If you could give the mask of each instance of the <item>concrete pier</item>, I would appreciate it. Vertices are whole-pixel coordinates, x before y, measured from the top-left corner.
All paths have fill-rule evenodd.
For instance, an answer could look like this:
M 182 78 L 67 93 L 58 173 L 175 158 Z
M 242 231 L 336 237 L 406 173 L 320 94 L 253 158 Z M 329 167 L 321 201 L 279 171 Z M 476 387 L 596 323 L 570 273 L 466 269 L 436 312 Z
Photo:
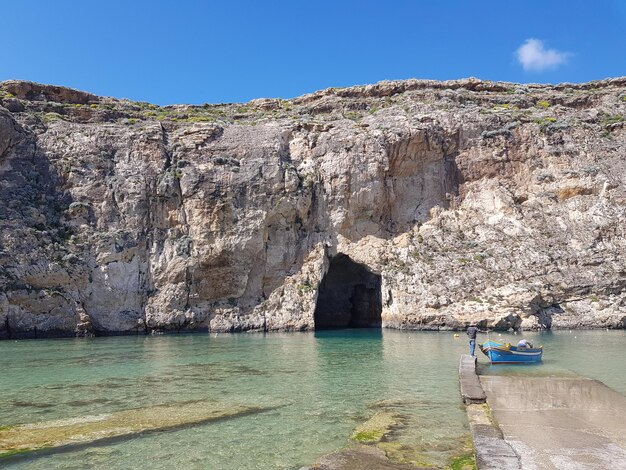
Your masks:
M 462 355 L 460 360 L 459 369 L 459 376 L 461 395 L 462 399 L 465 404 L 480 403 L 484 403 L 486 400 L 486 395 L 480 383 L 476 370 L 477 358 L 474 356 L 466 355 Z
M 479 470 L 518 470 L 522 468 L 518 457 L 510 445 L 506 442 L 502 433 L 492 417 L 489 407 L 485 402 L 487 397 L 483 389 L 476 371 L 477 358 L 467 355 L 461 355 L 459 367 L 459 378 L 461 394 L 463 401 L 466 405 L 466 409 L 475 451 L 476 465 Z
M 487 403 L 506 441 L 515 452 L 523 469 L 547 470 L 552 469 L 584 470 L 626 469 L 626 398 L 598 381 L 582 378 L 537 378 L 525 377 L 481 376 L 480 380 L 487 397 Z M 481 444 L 475 441 L 477 452 Z
M 478 470 L 608 470 L 626 470 L 626 397 L 598 381 L 585 378 L 536 377 L 510 376 L 478 376 L 476 372 L 476 359 L 465 355 L 460 359 L 459 372 L 461 395 L 465 404 L 475 449 L 476 462 Z

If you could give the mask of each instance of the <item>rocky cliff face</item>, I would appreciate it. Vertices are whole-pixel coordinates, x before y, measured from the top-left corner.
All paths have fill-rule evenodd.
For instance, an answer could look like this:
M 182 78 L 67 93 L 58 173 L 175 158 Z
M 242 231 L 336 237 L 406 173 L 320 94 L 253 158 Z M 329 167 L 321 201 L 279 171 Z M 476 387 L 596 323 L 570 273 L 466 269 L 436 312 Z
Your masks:
M 391 328 L 454 329 L 475 322 L 497 328 L 603 327 L 622 328 L 626 325 L 626 78 L 576 85 L 541 86 L 468 80 L 439 82 L 413 80 L 342 89 L 330 89 L 291 100 L 255 100 L 245 104 L 165 107 L 100 97 L 64 88 L 12 81 L 0 83 L 0 338 L 185 330 L 301 330 L 324 326 L 379 324 Z

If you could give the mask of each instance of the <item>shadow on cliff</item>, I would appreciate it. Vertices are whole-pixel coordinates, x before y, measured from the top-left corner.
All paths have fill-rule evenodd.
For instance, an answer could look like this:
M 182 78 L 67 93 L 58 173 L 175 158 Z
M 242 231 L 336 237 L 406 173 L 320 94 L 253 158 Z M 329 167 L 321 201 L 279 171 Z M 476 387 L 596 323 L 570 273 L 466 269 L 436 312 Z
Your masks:
M 62 218 L 73 202 L 70 194 L 61 188 L 62 176 L 55 170 L 48 157 L 37 145 L 34 133 L 20 125 L 9 115 L 2 113 L 4 129 L 10 128 L 9 144 L 0 157 L 0 200 L 7 202 L 0 205 L 0 282 L 7 300 L 4 318 L 0 323 L 0 337 L 13 338 L 31 338 L 73 335 L 77 322 L 77 317 L 71 293 L 67 291 L 69 280 L 76 272 L 80 261 L 69 247 L 69 240 L 75 231 L 63 223 Z

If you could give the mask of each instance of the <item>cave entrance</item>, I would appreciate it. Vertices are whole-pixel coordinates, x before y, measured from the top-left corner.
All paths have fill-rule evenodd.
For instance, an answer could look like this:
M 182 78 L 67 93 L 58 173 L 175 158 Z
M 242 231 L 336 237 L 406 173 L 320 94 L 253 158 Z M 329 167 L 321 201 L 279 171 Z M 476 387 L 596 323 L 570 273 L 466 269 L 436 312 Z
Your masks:
M 370 272 L 365 266 L 352 261 L 347 255 L 339 253 L 331 259 L 329 269 L 319 286 L 317 302 L 314 315 L 315 329 L 360 328 L 368 328 L 381 327 L 382 300 L 381 291 L 381 276 Z

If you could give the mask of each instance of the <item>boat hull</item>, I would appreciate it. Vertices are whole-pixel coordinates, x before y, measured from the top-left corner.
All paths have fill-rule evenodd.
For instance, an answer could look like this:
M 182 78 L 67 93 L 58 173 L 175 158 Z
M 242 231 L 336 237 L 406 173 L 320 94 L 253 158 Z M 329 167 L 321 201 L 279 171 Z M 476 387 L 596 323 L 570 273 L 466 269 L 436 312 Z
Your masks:
M 479 346 L 481 350 L 489 359 L 492 364 L 527 364 L 538 363 L 542 361 L 543 348 L 519 348 L 506 344 L 489 341 Z

